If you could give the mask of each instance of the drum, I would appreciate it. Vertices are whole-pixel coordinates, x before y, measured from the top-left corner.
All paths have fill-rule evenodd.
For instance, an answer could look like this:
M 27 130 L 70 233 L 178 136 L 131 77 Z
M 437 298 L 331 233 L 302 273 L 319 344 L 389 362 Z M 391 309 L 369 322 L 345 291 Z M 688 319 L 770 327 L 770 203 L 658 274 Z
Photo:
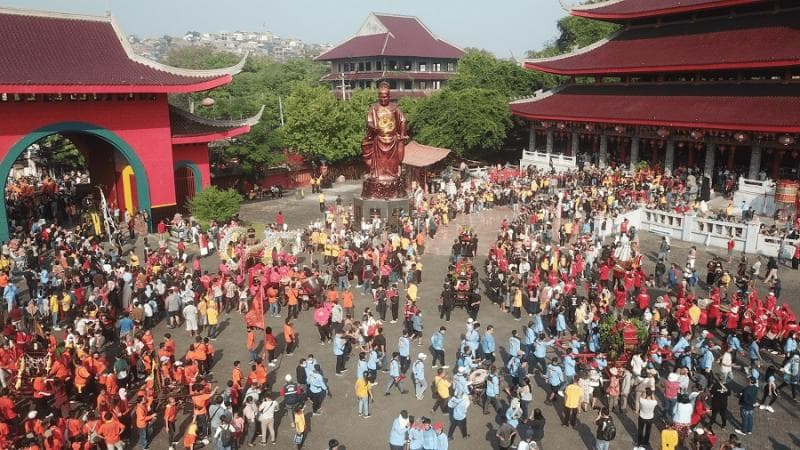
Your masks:
M 470 373 L 468 383 L 474 386 L 484 384 L 488 376 L 488 370 L 480 368 L 476 369 Z
M 794 204 L 797 197 L 798 189 L 798 182 L 790 180 L 782 180 L 777 183 L 775 194 L 775 201 L 786 204 Z

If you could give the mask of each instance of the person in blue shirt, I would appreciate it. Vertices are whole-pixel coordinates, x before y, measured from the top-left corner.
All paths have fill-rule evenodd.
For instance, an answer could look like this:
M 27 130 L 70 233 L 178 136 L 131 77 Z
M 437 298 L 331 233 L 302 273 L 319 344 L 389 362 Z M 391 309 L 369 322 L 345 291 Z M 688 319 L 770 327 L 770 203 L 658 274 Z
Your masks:
M 558 313 L 556 320 L 556 326 L 557 336 L 561 337 L 565 336 L 567 330 L 566 319 L 565 313 L 563 308 L 559 308 Z
M 510 359 L 517 355 L 521 348 L 521 342 L 517 335 L 517 330 L 512 330 L 511 335 L 508 342 L 507 355 L 508 353 Z
M 380 361 L 379 360 L 378 352 L 373 349 L 370 352 L 367 359 L 367 368 L 370 374 L 370 381 L 374 382 L 376 378 L 377 374 L 378 366 Z
M 424 393 L 428 385 L 425 376 L 425 366 L 424 362 L 427 356 L 425 353 L 419 353 L 417 359 L 412 366 L 412 373 L 414 382 L 416 398 L 419 400 L 423 400 Z
M 794 335 L 790 335 L 786 340 L 783 347 L 784 352 L 785 356 L 784 364 L 790 360 L 793 355 L 797 352 L 798 347 L 797 342 Z
M 506 366 L 507 371 L 512 378 L 512 385 L 519 385 L 518 373 L 522 363 L 522 359 L 524 356 L 524 350 L 518 350 L 517 355 L 510 358 Z
M 581 352 L 582 343 L 579 341 L 577 336 L 573 334 L 569 343 L 570 348 L 572 348 L 573 352 L 573 354 L 577 354 Z
M 395 418 L 390 429 L 389 440 L 389 444 L 390 450 L 405 450 L 405 445 L 407 441 L 408 431 L 410 422 L 408 414 L 406 410 L 402 410 L 397 418 Z
M 406 373 L 410 365 L 410 341 L 408 331 L 404 330 L 402 335 L 398 340 L 398 351 L 400 366 L 400 371 L 404 374 Z
M 313 415 L 321 415 L 321 407 L 327 393 L 328 388 L 324 378 L 320 372 L 319 364 L 315 364 L 312 368 L 312 370 L 307 380 L 309 387 L 310 395 L 312 402 L 312 407 Z
M 453 395 L 457 396 L 461 394 L 469 394 L 469 389 L 466 377 L 467 370 L 463 367 L 459 367 L 458 371 L 453 377 L 453 384 L 452 382 L 453 390 Z
M 462 394 L 458 396 L 454 395 L 448 402 L 448 406 L 451 412 L 450 417 L 451 422 L 448 433 L 448 438 L 451 439 L 456 428 L 460 429 L 463 438 L 468 438 L 467 425 L 466 418 L 470 402 L 468 394 Z
M 134 327 L 134 323 L 127 312 L 124 312 L 122 319 L 119 320 L 117 325 L 119 329 L 119 333 L 120 337 L 126 336 L 132 331 Z
M 437 450 L 437 436 L 436 432 L 431 424 L 430 419 L 426 418 L 423 418 L 422 439 L 422 450 Z
M 526 353 L 529 355 L 534 352 L 534 344 L 536 340 L 537 332 L 535 332 L 533 326 L 534 322 L 532 320 L 524 329 L 524 338 L 523 342 L 525 346 Z
M 678 355 L 684 352 L 690 346 L 688 334 L 685 336 L 681 336 L 676 344 L 672 348 L 671 350 L 674 355 Z
M 434 425 L 434 429 L 436 433 L 437 443 L 435 450 L 448 450 L 449 442 L 448 436 L 444 432 L 443 427 L 443 423 L 438 422 Z
M 497 398 L 500 392 L 500 380 L 498 375 L 496 366 L 492 365 L 489 370 L 486 380 L 485 397 L 484 395 L 482 407 L 484 415 L 488 414 L 486 407 L 487 403 L 491 404 L 494 408 L 496 413 L 499 409 L 499 403 Z
M 492 325 L 488 325 L 481 341 L 481 350 L 483 355 L 483 359 L 490 362 L 490 363 L 494 363 L 495 359 L 494 353 L 495 351 L 495 346 L 494 329 Z
M 559 359 L 554 357 L 551 361 L 546 370 L 546 379 L 550 387 L 550 391 L 547 397 L 547 402 L 552 402 L 559 391 L 561 386 L 564 381 L 564 374 L 562 369 L 559 365 Z
M 481 325 L 477 322 L 474 322 L 472 327 L 468 329 L 468 330 L 465 336 L 466 341 L 469 343 L 470 350 L 474 359 L 475 353 L 479 348 L 480 344 L 480 335 L 478 331 Z
M 538 312 L 540 313 L 535 314 L 532 322 L 529 322 L 529 327 L 533 328 L 534 336 L 538 335 L 544 332 L 544 324 L 541 316 L 542 312 Z
M 562 363 L 564 367 L 564 376 L 565 380 L 560 389 L 563 390 L 565 386 L 572 383 L 575 377 L 576 373 L 576 363 L 573 357 L 573 353 L 572 348 L 568 348 L 565 354 L 562 359 Z
M 420 427 L 425 426 L 421 423 L 415 423 L 413 415 L 409 417 L 410 425 L 408 431 L 409 450 L 423 450 L 423 429 Z
M 590 335 L 588 345 L 589 352 L 596 353 L 600 351 L 600 336 L 598 328 L 593 328 Z
M 367 373 L 366 377 L 367 381 L 375 381 L 371 377 L 371 373 L 368 365 L 367 356 L 366 352 L 359 352 L 359 359 L 356 372 L 357 376 L 361 376 L 361 374 Z
M 400 357 L 398 352 L 394 352 L 389 367 L 389 375 L 390 379 L 385 392 L 386 396 L 390 395 L 390 391 L 392 387 L 397 387 L 401 394 L 405 394 L 406 392 L 403 388 L 402 384 L 404 376 L 402 376 L 400 363 L 399 361 Z
M 703 345 L 700 349 L 700 356 L 698 361 L 697 366 L 699 370 L 705 372 L 706 374 L 710 374 L 712 367 L 714 359 L 714 355 L 707 345 Z
M 748 348 L 748 355 L 750 362 L 750 367 L 757 367 L 761 361 L 759 344 L 755 338 L 753 338 Z
M 445 364 L 444 343 L 444 339 L 446 332 L 446 327 L 442 326 L 439 330 L 431 336 L 431 348 L 433 353 L 432 364 L 432 368 L 438 368 L 440 367 L 446 369 L 450 367 Z M 438 361 L 440 365 L 436 365 Z
M 335 335 L 333 341 L 333 353 L 336 357 L 336 366 L 335 375 L 341 376 L 343 372 L 347 370 L 345 366 L 345 349 L 346 341 L 342 331 L 338 331 Z
M 547 348 L 553 345 L 555 341 L 552 339 L 547 339 L 544 333 L 540 333 L 538 339 L 535 340 L 534 345 L 533 354 L 536 364 L 543 374 L 547 370 L 546 361 L 546 356 Z

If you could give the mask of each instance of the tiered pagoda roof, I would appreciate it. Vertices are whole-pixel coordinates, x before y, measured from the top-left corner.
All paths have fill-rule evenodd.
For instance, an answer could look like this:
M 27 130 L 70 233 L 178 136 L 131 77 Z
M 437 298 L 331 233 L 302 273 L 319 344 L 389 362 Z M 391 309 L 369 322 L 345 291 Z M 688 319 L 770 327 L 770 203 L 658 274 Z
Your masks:
M 206 143 L 238 136 L 249 132 L 252 126 L 256 125 L 260 120 L 264 110 L 264 105 L 257 114 L 251 117 L 239 120 L 216 120 L 203 118 L 170 104 L 169 111 L 173 144 L 183 144 Z
M 648 84 L 573 84 L 533 99 L 525 99 L 511 103 L 511 110 L 515 115 L 532 120 L 645 125 L 728 130 L 746 130 L 768 132 L 800 132 L 800 84 L 758 84 L 746 85 L 730 83 L 720 84 Z
M 575 52 L 554 57 L 524 61 L 525 68 L 563 75 L 573 75 L 620 74 L 718 70 L 722 69 L 788 67 L 800 65 L 800 12 L 795 11 L 772 15 L 754 15 L 739 17 L 722 17 L 685 23 L 676 23 L 655 27 L 648 26 L 628 28 L 610 38 Z
M 435 36 L 417 17 L 385 14 L 371 13 L 356 35 L 317 57 L 321 61 L 330 61 L 340 59 L 382 56 L 393 57 L 420 57 L 450 59 L 457 59 L 463 56 L 463 50 Z
M 629 0 L 614 0 L 605 2 L 579 5 L 570 8 L 570 15 L 609 21 L 626 21 L 665 16 L 669 15 L 698 12 L 763 2 L 763 0 Z
M 610 21 L 627 22 L 625 28 L 610 38 L 566 55 L 526 61 L 525 68 L 563 75 L 594 77 L 594 82 L 572 83 L 544 94 L 510 103 L 512 113 L 533 121 L 554 121 L 755 131 L 769 133 L 800 133 L 800 84 L 795 76 L 800 63 L 800 9 L 798 3 L 769 0 L 618 0 L 572 8 L 571 14 Z
M 135 54 L 112 16 L 106 17 L 0 8 L 0 93 L 38 94 L 147 93 L 182 93 L 208 90 L 229 83 L 233 75 L 240 72 L 245 62 L 244 57 L 236 66 L 211 70 L 193 70 L 170 67 Z

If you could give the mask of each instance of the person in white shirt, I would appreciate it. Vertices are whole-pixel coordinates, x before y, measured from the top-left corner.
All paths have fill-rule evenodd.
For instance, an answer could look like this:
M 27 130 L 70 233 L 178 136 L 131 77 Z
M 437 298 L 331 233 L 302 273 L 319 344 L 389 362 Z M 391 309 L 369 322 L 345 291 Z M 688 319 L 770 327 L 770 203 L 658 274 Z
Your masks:
M 637 450 L 646 448 L 649 444 L 650 440 L 650 435 L 655 409 L 658 403 L 653 394 L 653 390 L 647 387 L 644 394 L 639 400 L 639 413 L 637 431 Z

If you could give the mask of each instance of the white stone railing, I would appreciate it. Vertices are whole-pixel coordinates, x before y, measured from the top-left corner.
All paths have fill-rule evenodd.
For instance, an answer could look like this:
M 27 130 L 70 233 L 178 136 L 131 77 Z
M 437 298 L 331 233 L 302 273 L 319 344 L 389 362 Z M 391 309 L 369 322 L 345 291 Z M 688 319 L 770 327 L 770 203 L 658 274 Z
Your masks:
M 530 150 L 523 150 L 522 158 L 520 161 L 520 168 L 524 169 L 528 166 L 533 165 L 542 168 L 548 168 L 552 164 L 554 168 L 558 170 L 569 169 L 574 169 L 577 165 L 577 160 L 575 156 L 570 156 L 559 153 L 548 153 L 544 151 Z
M 771 180 L 766 180 L 764 181 L 752 179 L 747 179 L 741 176 L 738 181 L 738 192 L 755 195 L 768 195 L 774 193 L 775 183 Z

